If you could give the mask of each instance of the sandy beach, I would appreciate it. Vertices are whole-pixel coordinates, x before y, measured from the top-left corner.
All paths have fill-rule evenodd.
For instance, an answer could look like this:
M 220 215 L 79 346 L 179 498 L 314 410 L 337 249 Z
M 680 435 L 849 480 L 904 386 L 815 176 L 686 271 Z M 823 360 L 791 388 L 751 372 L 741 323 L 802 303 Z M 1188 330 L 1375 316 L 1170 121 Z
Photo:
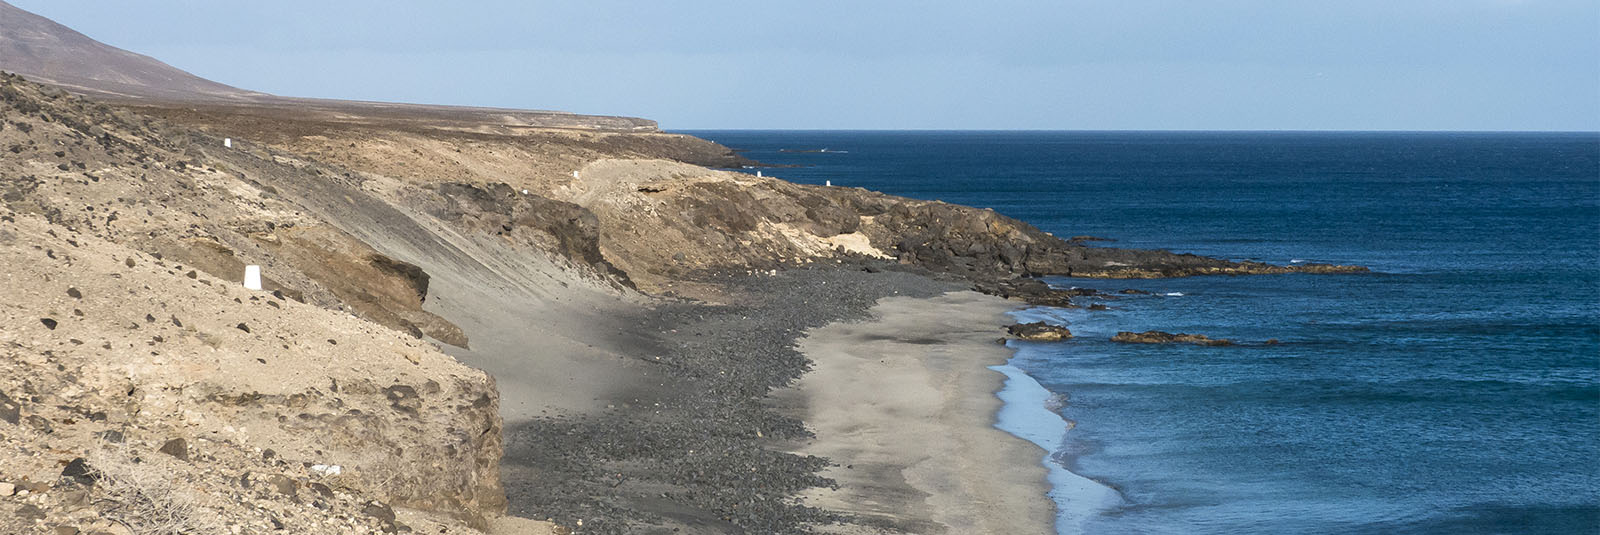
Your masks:
M 965 290 L 928 298 L 888 297 L 870 309 L 871 319 L 859 322 L 839 322 L 809 331 L 798 347 L 815 365 L 793 388 L 775 394 L 815 431 L 815 439 L 798 448 L 798 453 L 827 457 L 834 463 L 822 473 L 837 482 L 838 489 L 814 488 L 801 494 L 806 504 L 856 515 L 856 525 L 819 527 L 820 531 L 846 533 L 881 532 L 934 533 L 1050 533 L 1055 509 L 1049 498 L 1042 449 L 992 426 L 1001 402 L 995 395 L 1006 377 L 986 367 L 1005 363 L 1011 352 L 997 341 L 1015 303 Z

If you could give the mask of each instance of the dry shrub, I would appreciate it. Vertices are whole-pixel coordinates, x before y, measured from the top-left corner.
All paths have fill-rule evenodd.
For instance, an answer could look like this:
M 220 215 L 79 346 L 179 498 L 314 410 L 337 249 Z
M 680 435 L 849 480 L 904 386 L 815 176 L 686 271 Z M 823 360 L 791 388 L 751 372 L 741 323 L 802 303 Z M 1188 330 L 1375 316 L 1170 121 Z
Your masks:
M 204 495 L 178 481 L 187 468 L 164 456 L 154 455 L 141 459 L 134 456 L 125 446 L 115 445 L 95 450 L 87 460 L 93 475 L 97 480 L 95 487 L 102 495 L 98 500 L 108 506 L 104 510 L 107 519 L 121 523 L 137 535 L 209 535 L 223 532 L 215 513 L 203 505 Z
M 400 458 L 382 453 L 369 451 L 353 455 L 344 466 L 344 473 L 331 479 L 330 484 L 387 502 L 403 502 L 417 493 L 419 489 L 429 488 L 439 482 L 426 480 L 415 470 L 410 470 L 410 466 Z

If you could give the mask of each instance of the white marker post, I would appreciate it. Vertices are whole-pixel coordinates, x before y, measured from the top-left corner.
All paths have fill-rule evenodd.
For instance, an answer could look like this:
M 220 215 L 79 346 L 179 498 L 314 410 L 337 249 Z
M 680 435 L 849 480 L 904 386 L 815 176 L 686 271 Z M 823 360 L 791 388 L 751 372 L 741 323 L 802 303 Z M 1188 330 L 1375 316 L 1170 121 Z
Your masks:
M 224 142 L 224 146 L 227 148 L 232 148 L 232 145 L 231 138 L 225 138 Z
M 756 174 L 757 177 L 763 177 L 762 171 L 758 170 Z
M 261 270 L 259 265 L 247 265 L 245 270 L 244 285 L 247 289 L 257 291 L 262 290 L 261 275 Z
M 831 188 L 831 180 L 825 180 L 825 186 L 830 186 Z

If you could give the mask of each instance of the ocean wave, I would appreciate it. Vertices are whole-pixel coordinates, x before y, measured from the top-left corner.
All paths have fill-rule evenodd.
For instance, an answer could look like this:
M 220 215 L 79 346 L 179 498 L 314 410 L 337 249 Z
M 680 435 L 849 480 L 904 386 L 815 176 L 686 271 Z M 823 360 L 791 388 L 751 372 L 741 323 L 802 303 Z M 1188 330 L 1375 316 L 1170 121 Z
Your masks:
M 1053 393 L 1044 403 L 1045 408 L 1053 412 L 1057 412 L 1062 408 L 1067 406 L 1069 401 L 1069 396 L 1064 393 Z M 1069 422 L 1069 430 L 1072 426 L 1070 420 Z
M 1035 444 L 1048 453 L 1041 461 L 1049 471 L 1048 479 L 1051 485 L 1049 495 L 1057 504 L 1056 532 L 1063 534 L 1083 533 L 1085 524 L 1096 515 L 1127 503 L 1120 491 L 1102 482 L 1088 478 L 1069 470 L 1066 463 L 1058 461 L 1055 456 L 1065 449 L 1065 434 L 1077 424 L 1064 418 L 1054 410 L 1046 410 L 1048 406 L 1062 397 L 1046 389 L 1035 379 L 1020 369 L 1008 364 L 988 367 L 1007 376 L 1006 384 L 997 395 L 1004 403 L 996 416 L 995 427 Z

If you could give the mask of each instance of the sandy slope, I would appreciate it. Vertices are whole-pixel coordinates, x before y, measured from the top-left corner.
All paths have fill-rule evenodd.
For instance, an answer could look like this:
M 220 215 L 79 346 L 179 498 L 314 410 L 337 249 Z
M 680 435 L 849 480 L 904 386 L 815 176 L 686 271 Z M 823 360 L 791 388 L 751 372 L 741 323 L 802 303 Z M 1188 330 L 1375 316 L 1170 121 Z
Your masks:
M 809 504 L 863 516 L 861 523 L 896 532 L 927 533 L 1046 533 L 1053 520 L 1054 506 L 1047 497 L 1046 468 L 1039 463 L 1044 451 L 992 426 L 1000 401 L 995 395 L 1005 377 L 985 367 L 1005 362 L 1011 352 L 994 341 L 1002 335 L 996 327 L 1010 319 L 1003 314 L 1016 306 L 1008 301 L 971 292 L 955 292 L 934 298 L 887 297 L 871 310 L 875 319 L 859 323 L 836 323 L 810 332 L 799 347 L 815 364 L 815 369 L 800 380 L 796 389 L 779 395 L 804 402 L 804 419 L 816 434 L 816 440 L 802 447 L 803 453 L 827 457 L 836 464 L 823 473 L 839 483 L 837 491 L 817 487 L 803 494 Z

